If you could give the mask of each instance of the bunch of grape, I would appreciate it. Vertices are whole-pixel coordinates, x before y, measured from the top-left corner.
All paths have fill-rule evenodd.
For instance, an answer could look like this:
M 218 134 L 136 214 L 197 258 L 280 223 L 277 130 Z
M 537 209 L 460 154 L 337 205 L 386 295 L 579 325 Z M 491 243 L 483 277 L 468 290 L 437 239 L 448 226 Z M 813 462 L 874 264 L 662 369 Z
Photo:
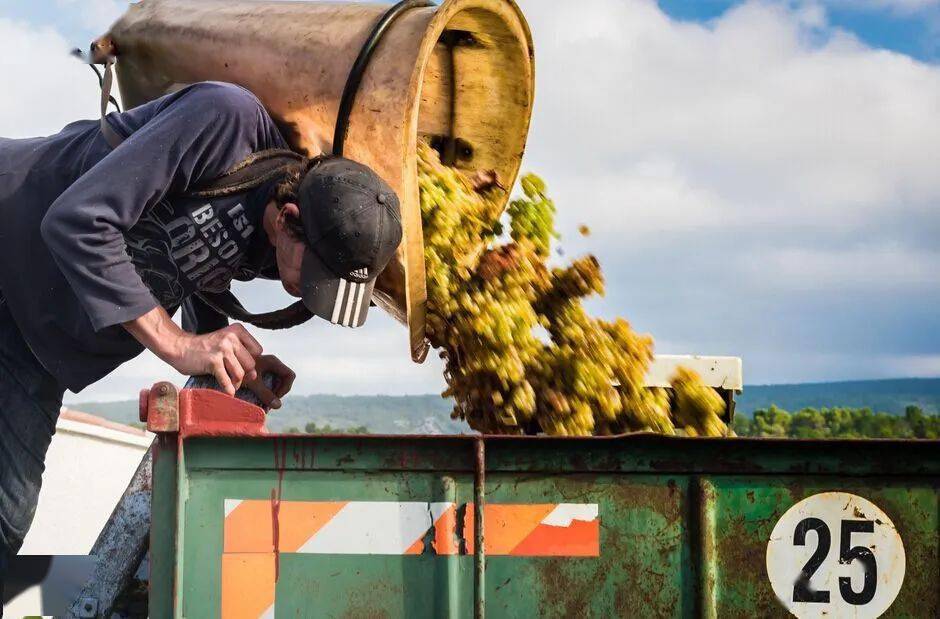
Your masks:
M 554 226 L 555 205 L 547 196 L 544 181 L 530 174 L 522 179 L 523 196 L 511 202 L 507 210 L 509 238 L 505 238 L 498 195 L 475 179 L 441 164 L 436 151 L 421 143 L 418 152 L 419 187 L 424 234 L 428 298 L 427 336 L 445 362 L 446 396 L 455 399 L 454 417 L 466 420 L 472 428 L 487 433 L 585 436 L 644 430 L 673 434 L 678 430 L 695 435 L 725 435 L 724 402 L 690 370 L 678 372 L 672 390 L 644 387 L 644 377 L 652 357 L 653 339 L 634 332 L 625 320 L 605 321 L 588 316 L 582 305 L 583 298 L 605 292 L 600 264 L 590 255 L 563 267 L 549 267 L 551 244 L 557 237 Z
M 724 402 L 714 389 L 702 384 L 700 377 L 694 372 L 686 368 L 679 367 L 671 382 L 675 397 L 674 416 L 676 423 L 682 427 L 687 435 L 694 436 L 722 436 L 727 434 L 727 428 L 720 418 L 725 409 Z

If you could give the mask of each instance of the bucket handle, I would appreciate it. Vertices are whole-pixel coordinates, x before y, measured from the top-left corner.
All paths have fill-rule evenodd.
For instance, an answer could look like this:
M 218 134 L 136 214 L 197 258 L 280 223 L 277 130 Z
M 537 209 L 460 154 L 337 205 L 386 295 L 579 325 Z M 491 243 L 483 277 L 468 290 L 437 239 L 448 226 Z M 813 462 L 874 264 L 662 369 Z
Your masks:
M 367 68 L 373 54 L 385 33 L 389 28 L 402 14 L 414 8 L 425 8 L 435 6 L 428 0 L 403 0 L 390 8 L 376 24 L 360 51 L 349 73 L 340 102 L 337 121 L 335 127 L 333 143 L 333 154 L 339 156 L 343 155 L 349 123 L 349 119 L 364 73 Z

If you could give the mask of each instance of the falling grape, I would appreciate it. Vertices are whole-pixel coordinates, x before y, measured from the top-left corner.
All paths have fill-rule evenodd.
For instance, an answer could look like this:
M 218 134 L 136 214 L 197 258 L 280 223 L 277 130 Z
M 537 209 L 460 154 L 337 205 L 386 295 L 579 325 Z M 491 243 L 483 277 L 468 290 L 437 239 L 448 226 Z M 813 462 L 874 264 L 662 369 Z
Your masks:
M 653 339 L 635 332 L 625 320 L 604 321 L 587 315 L 582 300 L 605 291 L 599 262 L 592 256 L 581 257 L 566 266 L 550 267 L 551 243 L 558 238 L 554 225 L 555 206 L 547 194 L 546 184 L 534 174 L 521 178 L 522 196 L 512 201 L 506 211 L 508 226 L 501 224 L 502 210 L 496 174 L 483 172 L 471 177 L 441 164 L 436 151 L 422 143 L 418 150 L 420 202 L 424 233 L 428 299 L 427 336 L 445 362 L 446 395 L 455 401 L 453 417 L 466 420 L 471 427 L 484 433 L 578 436 L 648 430 L 661 433 L 715 436 L 726 434 L 723 399 L 693 372 L 680 368 L 670 390 L 645 387 L 644 379 L 653 355 Z

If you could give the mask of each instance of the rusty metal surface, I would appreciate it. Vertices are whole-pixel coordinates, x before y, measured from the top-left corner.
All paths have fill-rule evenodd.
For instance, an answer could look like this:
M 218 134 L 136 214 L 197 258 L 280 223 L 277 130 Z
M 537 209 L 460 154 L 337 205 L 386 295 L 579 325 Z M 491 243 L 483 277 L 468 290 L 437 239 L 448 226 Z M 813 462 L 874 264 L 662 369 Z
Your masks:
M 185 522 L 197 534 L 176 556 L 186 564 L 186 584 L 177 602 L 193 616 L 214 616 L 219 578 L 216 539 L 222 538 L 217 507 L 227 498 L 267 500 L 275 486 L 282 501 L 450 501 L 456 503 L 459 523 L 472 506 L 474 531 L 459 527 L 454 531 L 456 543 L 467 551 L 443 555 L 428 536 L 413 557 L 370 555 L 285 555 L 280 558 L 279 612 L 291 613 L 316 599 L 326 614 L 353 616 L 377 612 L 387 617 L 476 616 L 483 612 L 500 617 L 782 617 L 788 615 L 772 589 L 764 560 L 773 527 L 798 502 L 833 490 L 865 497 L 885 512 L 897 528 L 907 551 L 907 574 L 888 616 L 924 616 L 940 608 L 937 502 L 940 473 L 936 441 L 796 441 L 683 439 L 637 436 L 598 440 L 495 439 L 488 437 L 293 437 L 224 439 L 196 438 L 185 441 Z M 485 551 L 506 525 L 491 523 L 475 505 L 597 504 L 600 521 L 599 556 L 513 556 Z M 839 536 L 835 525 L 830 569 L 838 569 Z M 328 589 L 330 596 L 304 597 Z M 862 578 L 856 574 L 853 587 L 859 589 Z
M 175 432 L 179 430 L 179 392 L 175 385 L 165 381 L 157 383 L 147 392 L 146 409 L 141 411 L 141 420 L 147 423 L 148 430 L 152 432 Z
M 474 443 L 474 461 L 475 465 L 474 486 L 474 619 L 482 619 L 485 615 L 485 575 L 486 567 L 484 522 L 486 465 L 485 448 L 484 440 L 477 438 Z
M 324 616 L 455 617 L 663 617 L 785 617 L 788 608 L 809 605 L 795 585 L 802 571 L 818 575 L 809 590 L 826 595 L 827 616 L 840 617 L 869 603 L 889 609 L 886 616 L 940 616 L 940 443 L 936 441 L 705 439 L 646 435 L 571 439 L 471 436 L 271 436 L 249 433 L 231 437 L 195 436 L 181 440 L 179 453 L 162 480 L 165 495 L 180 510 L 155 525 L 155 536 L 171 549 L 177 587 L 165 576 L 151 598 L 152 608 L 174 608 L 174 616 L 215 617 L 265 570 L 272 572 L 258 592 L 278 616 L 303 615 L 313 602 Z M 246 560 L 247 552 L 272 557 L 245 581 L 222 568 Z M 328 521 L 297 537 L 297 531 L 320 509 L 329 509 Z M 811 525 L 827 534 L 800 538 L 800 527 Z M 406 530 L 412 532 L 399 545 L 385 543 Z M 244 515 L 229 529 L 229 513 Z M 241 535 L 255 546 L 239 549 Z M 223 539 L 236 544 L 225 551 Z M 808 560 L 820 552 L 818 565 Z

